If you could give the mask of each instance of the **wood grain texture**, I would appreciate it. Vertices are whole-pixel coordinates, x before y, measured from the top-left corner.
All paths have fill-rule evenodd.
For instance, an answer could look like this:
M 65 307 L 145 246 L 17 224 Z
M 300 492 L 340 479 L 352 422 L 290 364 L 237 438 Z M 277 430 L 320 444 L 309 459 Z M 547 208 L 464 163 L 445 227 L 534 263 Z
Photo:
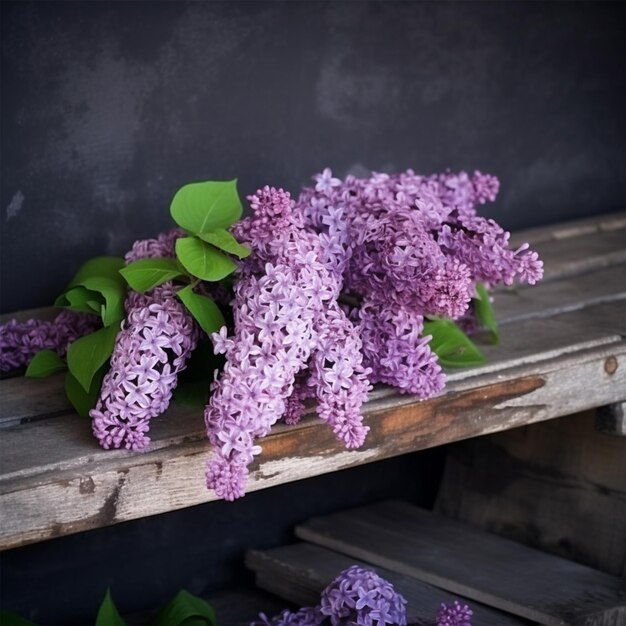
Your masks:
M 265 551 L 249 551 L 246 555 L 246 564 L 255 574 L 258 586 L 300 606 L 311 606 L 319 603 L 320 593 L 329 584 L 344 570 L 353 565 L 364 567 L 375 571 L 381 576 L 393 584 L 395 589 L 407 600 L 407 613 L 408 623 L 426 626 L 432 625 L 441 603 L 450 604 L 457 600 L 471 604 L 474 623 L 484 626 L 518 626 L 531 623 L 525 619 L 493 609 L 478 603 L 471 602 L 408 576 L 308 543 L 303 542 Z
M 622 580 L 584 566 L 540 552 L 473 527 L 402 502 L 386 502 L 313 519 L 295 529 L 299 538 L 383 567 L 545 625 L 620 624 L 626 616 L 626 601 Z
M 503 536 L 615 575 L 626 576 L 626 460 L 624 440 L 599 434 L 594 428 L 594 411 L 579 414 L 460 443 L 449 447 L 445 469 L 436 505 L 438 512 Z
M 623 398 L 626 387 L 626 366 L 608 374 L 604 364 L 611 358 L 621 363 L 626 361 L 626 342 L 617 342 L 551 359 L 517 367 L 451 383 L 446 395 L 421 403 L 407 396 L 384 397 L 368 404 L 365 419 L 371 429 L 366 444 L 360 450 L 346 451 L 334 438 L 331 430 L 320 421 L 309 417 L 296 427 L 279 426 L 263 442 L 263 452 L 251 469 L 248 490 L 256 490 L 474 436 L 549 419 Z M 201 427 L 201 416 L 193 415 L 199 428 L 192 434 L 171 426 L 166 419 L 159 421 L 166 434 L 155 438 L 153 449 L 139 455 L 123 451 L 105 452 L 89 442 L 88 425 L 79 431 L 69 417 L 5 429 L 1 438 L 3 475 L 0 479 L 0 546 L 6 548 L 210 501 L 215 496 L 204 488 L 204 465 L 209 452 Z M 42 457 L 24 463 L 25 451 L 40 450 Z M 73 445 L 75 452 L 68 457 L 61 451 Z

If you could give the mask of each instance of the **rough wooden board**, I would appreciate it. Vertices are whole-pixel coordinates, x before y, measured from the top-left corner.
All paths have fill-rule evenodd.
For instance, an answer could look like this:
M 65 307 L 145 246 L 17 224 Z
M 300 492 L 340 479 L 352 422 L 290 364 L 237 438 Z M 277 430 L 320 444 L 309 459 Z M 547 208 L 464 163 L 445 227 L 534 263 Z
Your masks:
M 470 604 L 474 613 L 473 622 L 482 626 L 501 626 L 529 624 L 527 620 L 485 606 L 478 603 L 470 602 L 415 579 L 341 554 L 309 543 L 299 543 L 264 551 L 249 551 L 246 556 L 246 565 L 255 572 L 258 586 L 301 606 L 311 606 L 319 603 L 320 593 L 342 571 L 353 565 L 358 565 L 375 571 L 381 576 L 393 584 L 395 589 L 407 600 L 407 617 L 410 624 L 432 625 L 441 603 L 451 604 L 456 600 Z
M 594 411 L 583 413 L 460 443 L 449 447 L 445 469 L 436 506 L 438 512 L 523 543 L 616 575 L 626 576 L 626 445 L 622 439 L 604 436 L 594 430 Z
M 539 242 L 532 244 L 532 249 L 538 253 L 540 258 L 544 263 L 544 273 L 543 282 L 583 273 L 604 267 L 626 262 L 626 229 L 601 231 L 574 237 Z
M 548 317 L 598 304 L 616 301 L 623 301 L 626 296 L 626 264 L 619 264 L 580 275 L 546 283 L 539 283 L 531 288 L 499 291 L 494 294 L 493 306 L 499 323 L 511 323 L 530 318 Z
M 626 362 L 626 341 L 577 352 L 536 364 L 532 364 L 478 377 L 478 385 L 462 381 L 452 384 L 447 395 L 424 402 L 416 402 L 409 397 L 380 399 L 369 406 L 366 421 L 371 428 L 366 444 L 360 450 L 346 451 L 335 439 L 331 430 L 319 420 L 307 419 L 297 427 L 280 427 L 263 441 L 263 452 L 251 468 L 248 490 L 257 490 L 465 438 L 499 431 L 552 418 L 623 399 L 626 388 L 626 367 L 604 369 L 607 364 Z M 214 500 L 215 496 L 204 487 L 204 466 L 210 448 L 201 435 L 181 438 L 158 449 L 141 454 L 99 452 L 101 458 L 86 456 L 82 462 L 62 470 L 55 466 L 38 473 L 30 467 L 18 469 L 0 481 L 0 548 L 4 549 Z M 42 423 L 6 429 L 0 440 L 11 450 L 14 434 L 22 429 L 26 432 Z M 64 446 L 73 431 L 69 426 L 57 440 L 53 438 L 54 430 L 50 431 L 47 446 Z M 33 439 L 30 447 L 41 445 L 40 441 Z
M 485 365 L 475 368 L 454 370 L 449 373 L 447 390 L 466 389 L 489 383 L 482 380 L 487 375 L 528 364 L 537 363 L 572 353 L 613 344 L 620 341 L 620 330 L 623 325 L 626 335 L 626 320 L 622 320 L 622 305 L 611 303 L 577 311 L 553 318 L 522 322 L 513 326 L 503 326 L 500 347 L 483 346 L 489 360 Z M 133 454 L 123 450 L 101 451 L 91 435 L 89 420 L 72 415 L 51 420 L 44 420 L 7 430 L 0 440 L 0 478 L 22 477 L 54 470 L 60 471 L 99 461 L 127 458 Z M 205 433 L 202 411 L 174 405 L 165 414 L 153 420 L 151 428 L 151 451 L 190 441 L 204 441 Z M 364 408 L 365 414 L 375 409 L 380 399 L 392 404 L 415 402 L 411 396 L 404 396 L 389 388 L 378 388 Z M 51 388 L 52 379 L 35 381 L 37 389 L 50 389 L 45 395 L 51 396 L 53 392 Z M 5 381 L 6 386 L 11 387 L 14 381 Z M 309 412 L 314 415 L 315 409 L 313 405 Z M 285 427 L 276 425 L 276 432 Z M 35 447 L 32 441 L 42 442 Z M 12 414 L 6 413 L 5 420 Z
M 511 234 L 511 247 L 516 247 L 526 242 L 535 245 L 540 242 L 563 239 L 604 231 L 626 229 L 626 212 L 620 211 L 581 219 L 558 223 L 540 227 L 517 231 Z
M 401 502 L 387 502 L 313 519 L 296 528 L 296 535 L 300 538 L 412 577 L 497 608 L 546 625 L 619 623 L 615 619 L 626 618 L 626 601 L 622 580 L 584 566 L 540 552 L 473 527 Z

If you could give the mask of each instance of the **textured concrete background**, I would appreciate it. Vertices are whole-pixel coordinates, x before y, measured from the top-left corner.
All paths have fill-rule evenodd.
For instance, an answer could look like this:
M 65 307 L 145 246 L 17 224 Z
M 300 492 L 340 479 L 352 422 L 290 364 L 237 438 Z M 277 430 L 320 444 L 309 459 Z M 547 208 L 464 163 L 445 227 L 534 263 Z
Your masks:
M 177 187 L 192 180 L 239 178 L 242 195 L 267 182 L 296 191 L 327 164 L 339 175 L 368 168 L 386 171 L 410 167 L 425 173 L 450 168 L 482 169 L 502 177 L 502 196 L 488 211 L 508 228 L 520 228 L 624 207 L 625 64 L 623 3 L 541 2 L 375 3 L 58 2 L 2 2 L 2 181 L 0 212 L 2 231 L 2 311 L 50 304 L 81 261 L 96 254 L 122 254 L 137 237 L 150 236 L 169 225 L 168 204 Z

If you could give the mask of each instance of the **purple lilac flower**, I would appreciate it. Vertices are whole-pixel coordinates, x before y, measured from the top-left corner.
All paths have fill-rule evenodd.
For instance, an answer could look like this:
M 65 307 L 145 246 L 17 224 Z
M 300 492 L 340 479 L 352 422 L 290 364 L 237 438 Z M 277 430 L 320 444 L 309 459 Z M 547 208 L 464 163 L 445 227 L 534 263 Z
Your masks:
M 213 335 L 215 353 L 225 353 L 226 364 L 220 378 L 212 386 L 212 395 L 205 411 L 207 434 L 217 453 L 207 464 L 207 486 L 215 490 L 219 497 L 229 500 L 244 496 L 249 463 L 262 450 L 254 441 L 268 434 L 273 424 L 281 417 L 292 423 L 298 420 L 303 410 L 303 400 L 315 394 L 318 399 L 318 413 L 333 429 L 337 437 L 349 447 L 362 445 L 367 429 L 362 424 L 360 409 L 369 389 L 368 370 L 363 367 L 360 339 L 351 322 L 336 303 L 341 287 L 334 257 L 328 256 L 324 240 L 309 229 L 304 229 L 302 215 L 294 210 L 294 203 L 286 191 L 265 187 L 249 198 L 254 214 L 236 226 L 236 236 L 252 248 L 253 254 L 240 264 L 233 305 L 235 335 L 228 337 L 226 328 Z
M 258 620 L 251 623 L 250 626 L 320 626 L 327 617 L 321 613 L 319 607 L 305 607 L 295 612 L 284 610 L 280 614 L 270 618 L 263 613 L 260 614 Z
M 14 319 L 0 326 L 0 371 L 6 372 L 27 365 L 36 353 L 43 349 L 55 350 L 61 357 L 65 355 L 70 344 L 77 339 L 94 331 L 100 326 L 100 318 L 95 315 L 83 314 L 67 310 L 59 313 L 54 320 L 37 320 L 33 319 L 23 322 L 19 322 Z
M 515 280 L 532 284 L 542 277 L 543 268 L 538 256 L 525 245 L 514 251 L 508 248 L 509 234 L 495 223 L 476 214 L 476 206 L 495 199 L 499 186 L 497 178 L 477 171 L 471 176 L 464 172 L 419 176 L 411 170 L 398 174 L 373 173 L 367 180 L 349 176 L 342 182 L 328 169 L 315 177 L 315 188 L 304 189 L 296 204 L 306 223 L 320 233 L 328 247 L 327 256 L 341 274 L 344 290 L 362 301 L 358 310 L 350 313 L 359 323 L 367 365 L 373 368 L 371 382 L 384 382 L 423 397 L 429 397 L 443 389 L 444 377 L 421 334 L 424 315 L 467 320 L 477 280 L 492 286 L 498 283 L 510 284 Z M 397 328 L 395 316 L 402 318 L 402 324 Z
M 90 411 L 93 432 L 103 448 L 124 448 L 136 450 L 145 448 L 150 440 L 147 435 L 150 419 L 159 415 L 167 409 L 177 382 L 177 375 L 184 367 L 198 340 L 199 331 L 191 316 L 176 297 L 172 284 L 168 282 L 144 294 L 130 292 L 125 302 L 126 318 L 117 337 L 108 372 L 104 378 L 96 407 Z M 136 242 L 126 257 L 127 263 L 143 258 L 173 256 L 176 239 L 181 236 L 181 231 L 174 230 L 155 239 Z
M 330 618 L 332 626 L 339 626 L 343 624 L 354 624 L 360 626 L 383 626 L 388 623 L 397 626 L 406 626 L 406 600 L 394 590 L 393 585 L 374 572 L 355 565 L 345 570 L 322 592 L 320 607 L 322 613 Z
M 462 605 L 456 600 L 452 605 L 448 606 L 443 602 L 437 615 L 436 626 L 471 626 L 471 619 L 474 612 L 466 605 Z

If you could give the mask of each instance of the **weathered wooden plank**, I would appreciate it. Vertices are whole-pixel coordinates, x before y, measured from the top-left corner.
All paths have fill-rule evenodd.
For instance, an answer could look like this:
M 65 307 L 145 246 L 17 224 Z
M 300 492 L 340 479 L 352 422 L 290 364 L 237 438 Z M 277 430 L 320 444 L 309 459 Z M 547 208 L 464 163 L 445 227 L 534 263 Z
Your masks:
M 381 576 L 393 584 L 395 589 L 407 600 L 407 621 L 411 624 L 431 625 L 442 602 L 450 604 L 457 600 L 471 604 L 474 623 L 484 626 L 501 626 L 529 624 L 527 620 L 464 599 L 405 575 L 382 568 L 309 543 L 299 543 L 264 551 L 249 551 L 246 555 L 246 565 L 255 572 L 257 585 L 262 588 L 300 606 L 312 606 L 319 603 L 320 592 L 342 571 L 353 565 L 364 567 L 375 571 Z
M 382 398 L 368 405 L 366 422 L 371 428 L 366 444 L 360 450 L 346 451 L 334 438 L 332 431 L 319 420 L 308 418 L 296 427 L 279 426 L 263 442 L 263 452 L 251 469 L 248 490 L 253 491 L 461 439 L 537 422 L 624 399 L 626 387 L 626 358 L 626 341 L 577 352 L 543 362 L 539 368 L 535 363 L 481 376 L 471 383 L 466 380 L 451 383 L 447 395 L 421 403 L 409 397 Z M 162 446 L 142 454 L 98 451 L 93 443 L 75 456 L 70 459 L 57 459 L 57 463 L 18 466 L 14 457 L 0 481 L 0 545 L 3 549 L 211 501 L 216 497 L 204 488 L 204 466 L 209 450 L 202 433 L 184 434 L 176 428 L 176 436 L 159 438 L 157 431 L 168 423 L 161 419 L 155 426 L 155 442 Z M 52 449 L 67 445 L 67 439 L 89 437 L 87 432 L 80 433 L 62 417 L 49 422 L 65 426 L 48 430 L 44 438 L 33 438 L 30 446 L 35 448 L 45 440 Z M 46 423 L 45 422 L 5 429 L 0 440 L 5 449 L 27 450 L 28 446 L 16 440 Z
M 296 535 L 300 538 L 406 575 L 497 608 L 546 625 L 617 624 L 617 620 L 626 618 L 626 600 L 622 580 L 584 566 L 540 552 L 473 527 L 402 502 L 386 502 L 313 519 L 296 528 Z
M 626 215 L 625 211 L 619 211 L 586 218 L 517 231 L 511 234 L 511 244 L 514 248 L 526 242 L 532 245 L 545 241 L 564 239 L 605 231 L 626 229 Z
M 532 248 L 537 252 L 544 263 L 544 274 L 543 283 L 569 276 L 580 274 L 612 265 L 626 262 L 626 229 L 618 230 L 600 231 L 575 237 L 550 240 L 532 244 Z
M 499 291 L 494 294 L 494 308 L 499 323 L 511 323 L 530 318 L 548 317 L 598 304 L 617 301 L 623 301 L 626 296 L 626 264 L 621 264 L 552 282 L 540 283 L 528 289 L 514 289 Z
M 481 346 L 490 360 L 479 368 L 461 369 L 449 372 L 448 389 L 464 380 L 464 388 L 472 387 L 472 380 L 508 369 L 551 359 L 570 353 L 608 345 L 619 342 L 621 334 L 626 334 L 626 322 L 623 318 L 621 305 L 609 303 L 538 321 L 528 320 L 512 326 L 503 326 L 501 346 Z M 101 460 L 126 457 L 130 454 L 125 451 L 103 451 L 97 447 L 90 433 L 89 421 L 71 415 L 51 421 L 45 420 L 8 431 L 5 438 L 0 441 L 0 477 L 24 476 L 54 470 L 60 471 Z M 173 405 L 165 414 L 153 420 L 151 434 L 152 440 L 151 451 L 191 440 L 204 440 L 204 425 L 201 410 Z M 374 391 L 364 409 L 366 415 L 378 400 L 387 398 L 390 403 L 412 401 L 411 396 L 402 396 L 392 388 L 382 387 Z M 31 394 L 34 398 L 51 396 L 50 380 L 32 381 L 34 389 L 42 388 L 46 393 Z M 309 412 L 314 415 L 316 408 L 312 406 Z M 32 441 L 42 442 L 35 446 Z
M 594 411 L 583 413 L 460 443 L 449 447 L 444 474 L 435 509 L 443 514 L 517 541 L 616 575 L 626 576 L 626 460 L 624 441 L 614 437 L 607 437 L 594 430 Z
M 620 436 L 626 436 L 626 403 L 622 402 L 600 407 L 596 414 L 596 429 L 605 434 Z

